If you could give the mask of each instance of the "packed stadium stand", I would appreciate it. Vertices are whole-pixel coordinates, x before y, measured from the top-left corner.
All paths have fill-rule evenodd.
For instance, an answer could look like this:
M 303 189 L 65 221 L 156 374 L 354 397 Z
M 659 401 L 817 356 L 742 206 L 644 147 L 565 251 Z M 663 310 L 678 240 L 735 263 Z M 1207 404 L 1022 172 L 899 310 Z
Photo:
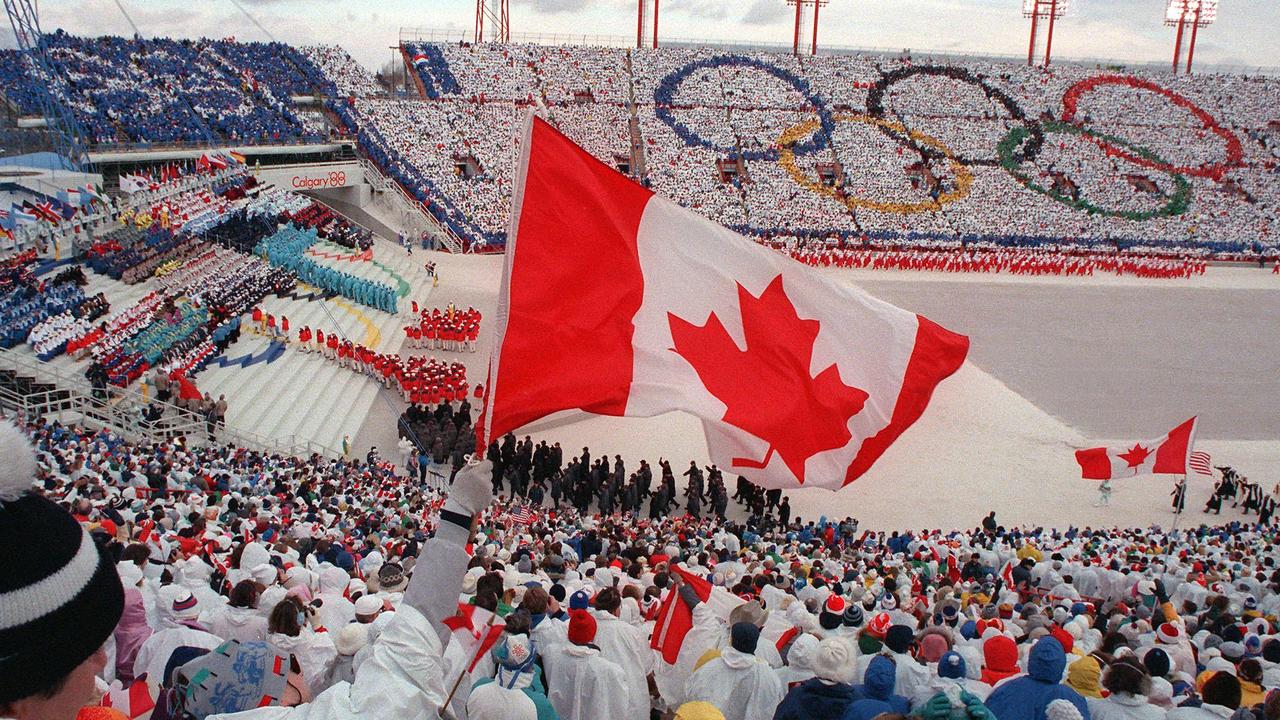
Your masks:
M 392 97 L 341 48 L 223 41 L 87 39 L 56 33 L 47 40 L 66 79 L 49 84 L 99 143 L 174 141 L 285 143 L 319 138 L 334 130 L 354 134 L 365 154 L 472 250 L 495 249 L 505 241 L 517 131 L 528 108 L 543 113 L 593 154 L 659 192 L 733 229 L 791 250 L 853 247 L 1024 248 L 1181 253 L 1250 259 L 1275 252 L 1280 119 L 1275 114 L 1280 85 L 1274 78 L 1207 75 L 1171 77 L 1062 64 L 1048 70 L 977 60 L 932 64 L 903 57 L 840 55 L 804 57 L 768 53 L 738 54 L 703 48 L 626 49 L 515 44 L 405 43 L 401 48 L 417 97 Z M 22 114 L 36 111 L 34 76 L 12 56 L 0 78 L 6 100 Z M 300 95 L 325 99 L 329 119 L 293 104 Z
M 342 116 L 397 176 L 440 205 L 457 232 L 497 244 L 506 225 L 514 135 L 522 106 L 534 106 L 603 161 L 620 164 L 648 186 L 728 226 L 759 238 L 860 245 L 1128 248 L 1249 256 L 1275 247 L 1276 118 L 1271 100 L 1280 90 L 1274 78 L 1203 76 L 1169 78 L 1061 64 L 1050 70 L 979 61 L 927 64 L 900 57 L 745 55 L 697 49 L 634 50 L 524 45 L 489 46 L 410 44 L 404 48 L 426 100 L 356 102 Z

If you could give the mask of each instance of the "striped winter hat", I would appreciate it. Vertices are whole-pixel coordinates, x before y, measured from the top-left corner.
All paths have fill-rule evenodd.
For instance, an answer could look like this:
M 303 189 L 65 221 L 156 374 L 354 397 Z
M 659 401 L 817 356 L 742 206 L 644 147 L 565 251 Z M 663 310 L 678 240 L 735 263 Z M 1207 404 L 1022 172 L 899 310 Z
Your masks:
M 123 590 L 113 562 L 74 518 L 51 501 L 31 492 L 37 464 L 34 452 L 27 438 L 8 421 L 0 424 L 0 630 L 0 704 L 28 697 L 58 682 L 100 649 L 114 630 L 123 612 Z

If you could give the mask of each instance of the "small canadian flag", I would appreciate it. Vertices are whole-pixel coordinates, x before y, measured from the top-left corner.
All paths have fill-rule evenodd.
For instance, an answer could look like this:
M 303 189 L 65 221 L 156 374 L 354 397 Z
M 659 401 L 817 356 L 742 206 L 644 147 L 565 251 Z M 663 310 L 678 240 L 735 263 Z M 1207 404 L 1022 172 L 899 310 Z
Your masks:
M 712 461 L 765 487 L 841 487 L 859 478 L 924 411 L 936 386 L 962 366 L 969 340 L 911 312 L 889 305 L 738 235 L 642 187 L 591 156 L 543 120 L 529 116 L 515 186 L 484 410 L 476 431 L 482 451 L 488 441 L 552 413 L 573 409 L 610 416 L 649 417 L 680 410 L 702 419 Z
M 1194 445 L 1197 417 L 1192 417 L 1172 430 L 1164 437 L 1152 441 L 1130 443 L 1120 447 L 1102 447 L 1077 450 L 1075 454 L 1084 479 L 1101 480 L 1130 477 L 1142 474 L 1186 474 L 1188 457 Z

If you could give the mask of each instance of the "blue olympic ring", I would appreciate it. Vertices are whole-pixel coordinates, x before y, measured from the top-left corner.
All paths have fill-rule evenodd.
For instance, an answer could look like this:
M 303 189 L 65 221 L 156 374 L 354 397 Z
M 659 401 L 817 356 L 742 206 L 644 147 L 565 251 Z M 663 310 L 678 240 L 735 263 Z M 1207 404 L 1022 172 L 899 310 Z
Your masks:
M 669 126 L 687 145 L 704 147 L 723 154 L 748 160 L 765 160 L 776 161 L 780 155 L 776 147 L 759 150 L 740 151 L 737 147 L 719 145 L 703 137 L 677 120 L 672 110 L 675 94 L 680 85 L 692 74 L 700 70 L 730 66 L 745 66 L 760 70 L 781 80 L 803 96 L 820 118 L 822 131 L 813 133 L 812 139 L 797 143 L 792 147 L 797 156 L 809 155 L 825 149 L 829 144 L 830 134 L 834 127 L 834 122 L 824 102 L 813 92 L 806 81 L 777 66 L 748 57 L 730 54 L 717 56 L 693 62 L 674 71 L 659 82 L 654 94 L 656 116 Z

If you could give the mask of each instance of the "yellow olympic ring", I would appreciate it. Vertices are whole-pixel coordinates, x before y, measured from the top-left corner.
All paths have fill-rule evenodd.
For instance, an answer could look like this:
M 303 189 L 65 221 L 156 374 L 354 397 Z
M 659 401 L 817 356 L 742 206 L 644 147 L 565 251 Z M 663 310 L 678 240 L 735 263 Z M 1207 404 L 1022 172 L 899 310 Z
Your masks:
M 856 122 L 884 127 L 905 135 L 937 150 L 946 157 L 955 176 L 955 187 L 934 200 L 909 203 L 877 201 L 839 193 L 836 189 L 814 180 L 796 165 L 792 146 L 799 140 L 815 131 L 821 124 L 820 119 L 815 118 L 804 121 L 785 130 L 778 138 L 779 162 L 797 184 L 817 193 L 831 197 L 842 202 L 851 209 L 859 208 L 895 214 L 913 214 L 940 210 L 942 206 L 967 196 L 972 186 L 973 176 L 969 168 L 957 159 L 949 148 L 939 140 L 918 131 L 908 130 L 899 123 L 860 113 L 840 113 L 831 115 L 833 120 Z

